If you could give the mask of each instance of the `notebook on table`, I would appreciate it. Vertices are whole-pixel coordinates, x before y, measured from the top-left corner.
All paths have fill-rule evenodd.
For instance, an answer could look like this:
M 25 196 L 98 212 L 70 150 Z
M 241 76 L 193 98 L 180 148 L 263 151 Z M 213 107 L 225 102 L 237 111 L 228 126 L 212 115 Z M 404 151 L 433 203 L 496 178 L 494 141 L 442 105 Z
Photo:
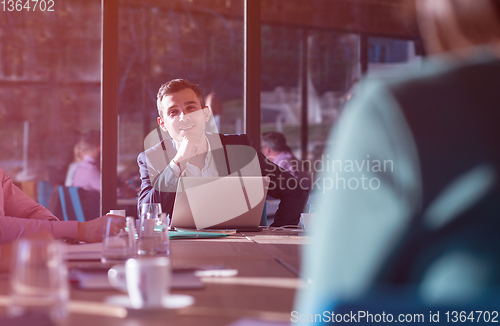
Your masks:
M 171 226 L 176 228 L 193 229 L 235 229 L 243 231 L 260 230 L 259 225 L 261 219 L 269 184 L 269 178 L 258 176 L 227 176 L 223 177 L 181 177 L 178 183 L 177 192 L 172 215 Z

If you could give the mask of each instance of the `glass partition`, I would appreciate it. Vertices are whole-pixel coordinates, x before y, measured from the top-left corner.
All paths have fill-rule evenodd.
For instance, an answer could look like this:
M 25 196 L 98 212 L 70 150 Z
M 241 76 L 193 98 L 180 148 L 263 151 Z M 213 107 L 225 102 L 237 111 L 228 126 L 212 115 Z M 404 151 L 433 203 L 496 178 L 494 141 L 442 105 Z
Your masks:
M 329 131 L 339 117 L 343 106 L 349 96 L 351 88 L 361 76 L 359 60 L 359 36 L 355 34 L 296 28 L 284 26 L 262 25 L 262 91 L 261 96 L 262 132 L 277 131 L 284 134 L 289 145 L 296 157 L 301 158 L 301 130 L 302 90 L 303 78 L 301 61 L 304 54 L 303 44 L 307 44 L 307 66 L 306 81 L 307 85 L 308 135 L 307 157 L 301 159 L 306 160 L 312 160 L 319 159 Z
M 211 104 L 216 118 L 217 129 L 224 133 L 243 132 L 243 11 L 236 17 L 225 16 L 199 2 L 186 2 L 181 6 L 168 2 L 156 2 L 152 4 L 143 4 L 120 1 L 119 22 L 120 43 L 119 52 L 119 118 L 118 201 L 122 204 L 130 203 L 126 206 L 132 214 L 134 200 L 140 187 L 138 169 L 136 160 L 139 153 L 144 150 L 144 141 L 147 135 L 157 127 L 157 113 L 156 94 L 162 84 L 172 79 L 183 78 L 199 85 L 205 96 L 215 97 Z M 231 1 L 232 5 L 239 2 L 242 9 L 242 1 Z
M 382 77 L 403 71 L 421 63 L 422 57 L 417 51 L 417 46 L 415 40 L 406 40 L 383 37 L 369 37 L 368 44 L 368 75 L 375 77 Z
M 384 3 L 369 1 L 361 2 L 313 0 L 309 2 L 301 1 L 274 0 L 263 4 L 262 40 L 261 103 L 261 133 L 278 131 L 284 135 L 287 143 L 295 157 L 302 161 L 302 167 L 311 171 L 313 180 L 317 175 L 314 170 L 314 162 L 323 159 L 323 152 L 330 133 L 341 116 L 345 106 L 355 91 L 358 81 L 367 74 L 373 77 L 384 77 L 398 71 L 420 63 L 421 56 L 417 55 L 416 44 L 410 35 L 415 35 L 411 22 L 404 22 L 395 14 L 397 6 L 402 6 L 400 2 Z M 307 110 L 307 129 L 302 128 L 303 121 L 302 110 Z M 307 130 L 306 136 L 303 130 Z
M 279 131 L 284 134 L 292 151 L 299 159 L 312 161 L 320 159 L 330 130 L 334 127 L 361 76 L 366 73 L 376 76 L 420 62 L 411 30 L 397 27 L 396 18 L 389 15 L 399 4 L 379 1 L 272 0 L 262 3 L 261 44 L 261 131 Z M 100 130 L 101 42 L 101 0 L 74 0 L 56 3 L 52 11 L 3 11 L 0 25 L 0 166 L 34 198 L 38 199 L 37 182 L 46 181 L 53 185 L 64 184 L 69 164 L 80 159 L 75 156 L 75 146 L 82 135 L 92 130 Z M 185 78 L 200 85 L 205 95 L 211 94 L 217 129 L 223 133 L 243 133 L 244 0 L 226 0 L 145 1 L 119 0 L 118 149 L 118 197 L 135 215 L 135 199 L 140 186 L 136 157 L 144 148 L 145 137 L 157 126 L 156 92 L 162 83 L 175 78 Z M 307 138 L 301 132 L 302 94 L 307 94 Z M 302 156 L 304 141 L 306 150 Z
M 91 130 L 100 130 L 100 52 L 101 19 L 100 1 L 74 0 L 75 1 L 55 2 L 52 6 L 22 9 L 14 7 L 12 11 L 7 7 L 0 15 L 0 140 L 0 167 L 33 198 L 38 200 L 38 181 L 46 181 L 53 185 L 64 185 L 68 165 L 75 160 L 74 147 L 81 135 Z

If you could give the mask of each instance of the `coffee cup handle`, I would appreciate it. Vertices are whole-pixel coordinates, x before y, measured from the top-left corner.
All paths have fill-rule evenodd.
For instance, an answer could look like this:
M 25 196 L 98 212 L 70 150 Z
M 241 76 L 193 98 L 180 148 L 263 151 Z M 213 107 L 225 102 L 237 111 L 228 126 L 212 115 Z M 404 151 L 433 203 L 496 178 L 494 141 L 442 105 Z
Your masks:
M 108 280 L 112 287 L 116 289 L 124 292 L 128 292 L 126 282 L 125 266 L 123 265 L 113 265 L 108 271 Z

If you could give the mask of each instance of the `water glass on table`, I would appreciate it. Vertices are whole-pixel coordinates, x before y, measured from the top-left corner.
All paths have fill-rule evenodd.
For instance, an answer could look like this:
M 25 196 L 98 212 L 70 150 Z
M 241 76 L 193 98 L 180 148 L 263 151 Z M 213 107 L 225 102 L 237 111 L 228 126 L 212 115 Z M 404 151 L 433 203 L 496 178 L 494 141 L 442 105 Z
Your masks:
M 169 254 L 169 221 L 168 216 L 164 213 L 162 213 L 157 216 L 151 212 L 147 212 L 141 218 L 137 232 L 138 236 L 137 243 L 137 254 L 140 256 L 167 255 Z
M 162 208 L 161 203 L 143 203 L 140 207 L 139 215 L 138 215 L 140 220 L 141 219 L 148 213 L 158 218 L 159 216 L 162 212 Z
M 120 261 L 124 261 L 129 258 L 134 257 L 136 252 L 136 245 L 134 221 L 133 217 L 127 217 L 125 220 L 123 217 L 107 215 L 106 226 L 102 244 L 102 256 L 101 261 L 104 263 Z
M 162 211 L 162 208 L 161 203 L 144 203 L 140 205 L 138 213 L 138 218 L 136 221 L 136 228 L 139 234 L 140 227 L 141 221 L 145 218 L 147 214 L 151 214 L 149 216 L 150 219 L 153 215 L 157 220 Z
M 10 277 L 11 289 L 11 302 L 8 311 L 11 316 L 39 315 L 48 316 L 55 321 L 62 319 L 67 315 L 67 304 L 69 296 L 67 269 L 66 263 L 63 259 L 64 245 L 54 239 L 40 237 L 42 238 L 28 238 L 20 239 L 14 246 L 14 252 Z
M 140 256 L 153 256 L 156 252 L 156 247 L 157 235 L 155 231 L 155 227 L 158 220 L 158 216 L 154 213 L 147 211 L 146 210 L 145 214 L 141 214 L 139 225 L 137 231 L 138 236 L 137 247 L 137 254 Z
M 155 231 L 156 236 L 155 249 L 155 253 L 158 255 L 169 255 L 170 248 L 169 233 L 169 229 L 170 225 L 168 215 L 165 213 L 161 213 L 159 217 Z

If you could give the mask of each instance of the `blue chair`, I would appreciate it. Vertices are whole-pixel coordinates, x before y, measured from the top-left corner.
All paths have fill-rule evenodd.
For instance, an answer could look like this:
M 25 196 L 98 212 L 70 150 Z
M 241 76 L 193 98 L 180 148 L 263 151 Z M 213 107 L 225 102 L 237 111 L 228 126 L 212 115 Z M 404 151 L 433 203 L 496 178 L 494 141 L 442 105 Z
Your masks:
M 267 226 L 267 204 L 265 201 L 264 205 L 261 219 L 260 224 L 260 226 Z
M 38 203 L 47 208 L 49 208 L 49 202 L 52 192 L 52 186 L 50 182 L 48 181 L 43 181 L 43 180 L 39 182 Z
M 58 186 L 58 191 L 62 212 L 65 221 L 72 220 L 76 220 L 80 222 L 85 222 L 85 214 L 84 214 L 80 198 L 79 189 L 78 187 L 72 187 Z

